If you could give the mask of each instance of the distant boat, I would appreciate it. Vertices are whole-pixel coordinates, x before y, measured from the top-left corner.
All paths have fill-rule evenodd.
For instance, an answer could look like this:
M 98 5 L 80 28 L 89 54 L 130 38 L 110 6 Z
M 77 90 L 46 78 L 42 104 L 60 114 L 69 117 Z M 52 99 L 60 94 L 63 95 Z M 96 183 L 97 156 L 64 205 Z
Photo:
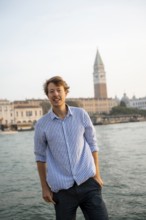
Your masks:
M 5 135 L 6 134 L 14 134 L 19 132 L 17 131 L 10 130 L 2 131 L 0 129 L 0 134 L 4 135 L 3 134 Z

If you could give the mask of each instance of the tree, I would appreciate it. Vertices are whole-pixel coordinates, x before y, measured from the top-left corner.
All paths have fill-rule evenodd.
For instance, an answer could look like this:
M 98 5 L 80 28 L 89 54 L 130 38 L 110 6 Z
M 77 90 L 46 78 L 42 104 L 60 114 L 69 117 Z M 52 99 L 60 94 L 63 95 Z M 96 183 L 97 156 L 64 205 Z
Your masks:
M 80 102 L 79 101 L 67 100 L 66 101 L 67 105 L 77 107 L 82 107 Z
M 42 104 L 40 104 L 42 108 L 43 112 L 43 115 L 47 113 L 51 107 L 50 103 L 48 103 L 50 102 L 46 100 L 42 102 L 40 103 Z
M 120 104 L 121 107 L 126 107 L 126 103 L 123 101 L 121 101 Z
M 142 110 L 137 108 L 132 108 L 121 106 L 116 106 L 115 108 L 114 106 L 110 112 L 110 115 L 137 115 L 146 116 L 146 110 Z

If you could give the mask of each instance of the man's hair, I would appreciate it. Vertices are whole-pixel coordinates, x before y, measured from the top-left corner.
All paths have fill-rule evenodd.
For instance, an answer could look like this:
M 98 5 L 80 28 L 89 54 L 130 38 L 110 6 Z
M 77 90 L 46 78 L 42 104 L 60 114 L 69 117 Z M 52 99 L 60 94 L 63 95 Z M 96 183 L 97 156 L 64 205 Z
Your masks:
M 53 83 L 58 86 L 63 86 L 65 91 L 68 93 L 69 92 L 69 88 L 70 88 L 67 84 L 63 79 L 63 78 L 59 76 L 55 76 L 51 78 L 47 80 L 46 79 L 46 83 L 45 81 L 43 88 L 44 86 L 44 91 L 47 96 L 48 96 L 48 85 L 51 83 Z

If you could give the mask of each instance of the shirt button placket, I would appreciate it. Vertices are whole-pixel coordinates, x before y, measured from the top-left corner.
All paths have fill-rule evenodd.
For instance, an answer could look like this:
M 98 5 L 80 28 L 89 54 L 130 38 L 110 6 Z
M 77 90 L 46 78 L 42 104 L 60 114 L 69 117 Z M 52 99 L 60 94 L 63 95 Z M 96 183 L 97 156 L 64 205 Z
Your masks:
M 66 132 L 66 128 L 65 123 L 66 122 L 62 121 L 62 125 L 65 139 L 67 150 L 68 155 L 70 164 L 70 166 L 73 178 L 75 179 L 75 176 L 73 172 L 72 161 L 71 163 L 72 160 L 71 159 L 72 155 L 71 154 L 68 140 Z

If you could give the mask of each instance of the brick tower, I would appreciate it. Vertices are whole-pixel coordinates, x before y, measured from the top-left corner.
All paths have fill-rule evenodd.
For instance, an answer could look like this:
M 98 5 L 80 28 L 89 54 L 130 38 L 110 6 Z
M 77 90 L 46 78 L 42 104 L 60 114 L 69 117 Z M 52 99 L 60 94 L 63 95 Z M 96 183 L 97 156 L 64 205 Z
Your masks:
M 97 51 L 94 64 L 94 70 L 93 74 L 94 84 L 94 98 L 97 99 L 107 99 L 107 94 L 106 77 L 105 71 L 104 69 L 104 65 L 101 58 L 98 49 Z

